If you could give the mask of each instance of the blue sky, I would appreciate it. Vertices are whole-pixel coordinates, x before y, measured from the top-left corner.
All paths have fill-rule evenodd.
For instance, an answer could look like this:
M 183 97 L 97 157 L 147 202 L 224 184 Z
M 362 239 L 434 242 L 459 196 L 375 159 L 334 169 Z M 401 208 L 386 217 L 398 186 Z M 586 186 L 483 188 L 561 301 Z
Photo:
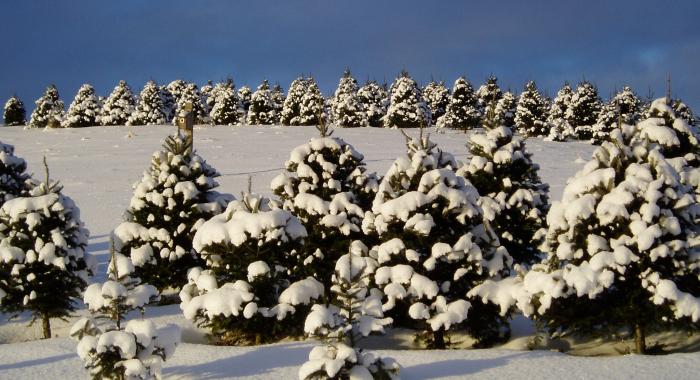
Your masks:
M 700 3 L 696 0 L 666 2 L 639 0 L 597 1 L 385 1 L 369 0 L 335 1 L 329 0 L 271 1 L 156 0 L 74 1 L 2 1 L 0 5 L 0 28 L 3 38 L 0 66 L 0 97 L 4 100 L 16 92 L 30 109 L 47 84 L 55 83 L 67 105 L 82 83 L 92 83 L 100 94 L 106 94 L 123 78 L 138 92 L 146 80 L 153 79 L 163 83 L 180 78 L 201 83 L 232 77 L 237 85 L 247 84 L 253 87 L 266 78 L 287 88 L 292 79 L 303 73 L 315 76 L 326 95 L 333 91 L 343 70 L 348 66 L 361 82 L 368 78 L 391 81 L 404 67 L 422 84 L 433 78 L 452 83 L 458 75 L 464 75 L 477 85 L 493 72 L 503 88 L 521 89 L 525 81 L 533 79 L 551 96 L 565 80 L 575 83 L 584 78 L 597 84 L 604 98 L 614 89 L 629 83 L 641 96 L 651 91 L 659 97 L 665 93 L 666 75 L 672 74 L 674 95 L 682 98 L 700 113 Z

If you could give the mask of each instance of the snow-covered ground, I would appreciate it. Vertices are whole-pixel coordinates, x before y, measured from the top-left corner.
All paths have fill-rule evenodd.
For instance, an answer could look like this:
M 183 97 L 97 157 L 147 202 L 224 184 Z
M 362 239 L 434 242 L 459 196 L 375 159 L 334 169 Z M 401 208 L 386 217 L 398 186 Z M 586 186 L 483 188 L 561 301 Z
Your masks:
M 42 157 L 47 156 L 52 178 L 61 180 L 65 187 L 64 193 L 73 198 L 81 210 L 81 217 L 91 232 L 89 248 L 101 264 L 98 279 L 103 279 L 110 231 L 121 221 L 132 192 L 131 186 L 148 166 L 152 152 L 159 149 L 163 139 L 174 127 L 135 127 L 131 138 L 128 127 L 97 127 L 81 129 L 41 130 L 24 130 L 20 128 L 0 128 L 0 141 L 15 145 L 16 153 L 28 161 L 30 171 L 43 178 Z M 403 367 L 402 378 L 410 379 L 479 377 L 486 378 L 658 378 L 662 372 L 666 378 L 695 378 L 700 369 L 700 353 L 676 354 L 659 357 L 628 356 L 596 358 L 577 357 L 544 351 L 514 351 L 525 346 L 532 329 L 527 321 L 521 319 L 515 324 L 514 338 L 500 349 L 436 351 L 381 351 L 386 355 L 395 357 Z M 219 191 L 240 194 L 251 175 L 253 191 L 270 194 L 269 181 L 281 171 L 291 149 L 318 133 L 312 127 L 204 127 L 195 129 L 195 149 L 221 173 Z M 176 323 L 182 327 L 184 344 L 179 347 L 173 359 L 165 363 L 164 375 L 169 378 L 227 378 L 231 377 L 294 378 L 299 365 L 305 361 L 310 347 L 309 343 L 290 342 L 254 348 L 223 347 L 206 345 L 204 335 L 183 318 L 177 305 L 149 308 L 147 313 L 157 323 Z M 29 320 L 25 316 L 7 323 L 7 316 L 0 314 L 0 378 L 41 378 L 51 374 L 54 378 L 73 378 L 86 376 L 75 352 L 75 342 L 65 338 L 72 322 L 53 321 L 54 340 L 38 341 L 40 326 L 25 327 Z M 551 186 L 551 197 L 559 200 L 567 178 L 581 168 L 594 149 L 590 144 L 576 142 L 566 143 L 545 142 L 540 139 L 529 139 L 526 144 L 541 167 L 541 178 Z M 369 169 L 383 174 L 396 157 L 404 152 L 404 138 L 398 130 L 360 128 L 335 130 L 334 136 L 342 137 L 365 155 Z M 462 160 L 467 157 L 466 136 L 455 130 L 431 136 L 444 149 Z M 390 348 L 410 346 L 410 333 L 395 332 L 390 336 L 369 341 L 371 347 Z M 590 353 L 601 343 L 587 342 Z M 609 343 L 607 353 L 614 348 Z

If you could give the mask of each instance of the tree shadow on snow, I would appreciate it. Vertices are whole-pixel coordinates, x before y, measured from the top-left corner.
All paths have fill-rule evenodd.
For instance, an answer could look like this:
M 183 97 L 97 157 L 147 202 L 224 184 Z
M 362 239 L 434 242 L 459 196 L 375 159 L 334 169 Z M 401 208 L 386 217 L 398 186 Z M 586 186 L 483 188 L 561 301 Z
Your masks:
M 164 377 L 169 378 L 183 377 L 201 379 L 216 379 L 224 377 L 233 377 L 259 375 L 269 372 L 273 368 L 278 368 L 292 366 L 299 366 L 307 360 L 312 345 L 305 343 L 293 343 L 281 345 L 256 347 L 250 347 L 250 351 L 194 365 L 183 365 L 171 367 L 164 366 Z
M 472 375 L 481 371 L 493 368 L 507 365 L 510 360 L 519 356 L 527 355 L 524 353 L 514 353 L 509 355 L 494 358 L 474 359 L 452 359 L 441 361 L 437 361 L 405 367 L 401 369 L 401 377 L 405 379 L 434 379 L 452 376 L 463 376 Z
M 75 358 L 76 356 L 73 352 L 68 354 L 62 354 L 48 357 L 29 360 L 7 364 L 0 364 L 0 372 L 5 370 L 26 368 L 29 367 L 38 366 L 60 361 L 71 358 Z

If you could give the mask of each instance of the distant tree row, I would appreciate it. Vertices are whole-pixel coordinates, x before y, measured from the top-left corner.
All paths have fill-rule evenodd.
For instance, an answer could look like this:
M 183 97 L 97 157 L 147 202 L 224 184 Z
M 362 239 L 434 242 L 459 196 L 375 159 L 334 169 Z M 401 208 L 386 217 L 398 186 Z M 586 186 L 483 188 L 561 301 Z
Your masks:
M 339 127 L 385 127 L 408 128 L 433 125 L 439 128 L 472 129 L 489 120 L 499 125 L 506 125 L 527 136 L 544 136 L 551 140 L 560 141 L 572 138 L 600 142 L 607 140 L 611 130 L 622 124 L 635 124 L 648 110 L 650 101 L 637 96 L 630 87 L 625 87 L 606 101 L 601 100 L 596 86 L 587 81 L 580 82 L 574 89 L 566 82 L 553 99 L 541 94 L 534 81 L 527 82 L 520 94 L 502 91 L 495 76 L 491 76 L 476 90 L 465 77 L 458 78 L 450 90 L 441 82 L 432 81 L 423 88 L 404 70 L 389 87 L 369 80 L 361 87 L 346 69 L 334 94 L 325 99 L 313 77 L 300 77 L 291 82 L 287 95 L 279 84 L 272 87 L 266 79 L 253 91 L 246 85 L 237 90 L 231 79 L 216 84 L 208 83 L 200 88 L 195 84 L 178 79 L 162 87 L 154 81 L 147 82 L 139 95 L 135 96 L 125 81 L 120 81 L 107 98 L 98 97 L 90 84 L 82 85 L 66 112 L 55 86 L 50 85 L 37 103 L 28 123 L 29 127 L 82 127 L 94 125 L 157 125 L 172 122 L 187 103 L 191 103 L 197 124 L 228 125 L 318 125 L 321 118 Z M 13 95 L 5 105 L 4 117 L 6 125 L 24 125 L 26 113 L 23 102 Z M 696 119 L 689 107 L 675 98 L 672 103 L 673 111 L 693 125 Z

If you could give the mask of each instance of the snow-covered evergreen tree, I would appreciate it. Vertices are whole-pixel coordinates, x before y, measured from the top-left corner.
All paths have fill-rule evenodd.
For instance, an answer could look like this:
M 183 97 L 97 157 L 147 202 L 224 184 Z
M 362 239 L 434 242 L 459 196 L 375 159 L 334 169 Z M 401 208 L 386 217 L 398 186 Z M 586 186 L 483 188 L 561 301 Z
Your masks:
M 204 110 L 208 116 L 211 112 L 212 108 L 214 104 L 216 95 L 214 91 L 215 87 L 210 79 L 206 84 L 201 87 L 200 92 L 201 97 L 201 101 L 204 107 Z
M 517 129 L 521 134 L 528 136 L 540 136 L 549 134 L 547 119 L 547 103 L 538 90 L 534 81 L 529 81 L 526 85 L 518 100 L 514 121 Z
M 458 173 L 467 179 L 478 191 L 481 196 L 480 203 L 486 218 L 504 246 L 512 257 L 515 263 L 529 265 L 541 260 L 538 249 L 543 237 L 541 229 L 546 226 L 545 217 L 549 208 L 548 185 L 542 183 L 538 174 L 539 166 L 531 161 L 532 154 L 526 150 L 525 142 L 514 136 L 512 130 L 503 125 L 484 134 L 472 134 L 468 144 L 471 156 L 469 162 L 459 169 Z
M 3 116 L 5 126 L 11 126 L 24 125 L 25 123 L 26 111 L 23 103 L 17 96 L 13 96 L 5 103 Z
M 368 125 L 372 127 L 383 127 L 382 119 L 386 114 L 389 101 L 388 97 L 388 93 L 385 86 L 381 86 L 374 81 L 369 81 L 358 90 L 358 94 L 359 100 L 367 116 Z
M 417 128 L 423 126 L 429 126 L 431 119 L 430 111 L 423 98 L 422 93 L 416 82 L 410 76 L 407 71 L 402 71 L 391 86 L 390 91 L 390 104 L 386 114 L 383 119 L 384 127 L 391 128 Z
M 509 128 L 514 128 L 515 124 L 515 117 L 517 105 L 517 100 L 515 96 L 512 92 L 508 91 L 502 94 L 504 95 L 498 101 L 495 106 L 494 111 L 494 117 L 497 124 L 505 126 Z
M 48 127 L 53 128 L 59 127 L 64 113 L 64 104 L 62 100 L 60 100 L 58 91 L 53 84 L 47 87 L 44 94 L 34 102 L 36 106 L 31 115 L 29 127 L 34 128 L 44 128 Z
M 149 80 L 140 93 L 136 107 L 134 111 L 130 116 L 126 125 L 162 125 L 167 123 L 168 114 L 166 112 L 168 111 L 164 103 L 164 98 L 161 89 L 155 81 Z
M 227 344 L 258 344 L 300 334 L 304 318 L 312 303 L 323 295 L 323 285 L 312 277 L 304 277 L 289 268 L 299 262 L 302 254 L 301 249 L 306 232 L 300 221 L 289 212 L 278 207 L 268 199 L 245 192 L 240 200 L 232 201 L 225 212 L 210 219 L 198 229 L 193 242 L 195 248 L 206 261 L 205 269 L 195 268 L 188 273 L 189 283 L 180 291 L 181 305 L 185 318 L 211 330 L 212 336 Z
M 608 140 L 611 130 L 617 128 L 619 124 L 634 125 L 640 118 L 641 114 L 640 110 L 641 102 L 634 92 L 630 87 L 626 86 L 606 103 L 602 105 L 601 109 L 598 115 L 597 123 L 592 127 L 593 133 L 593 141 L 598 144 L 604 141 Z
M 98 119 L 101 125 L 113 126 L 114 125 L 125 125 L 135 108 L 135 101 L 134 96 L 130 88 L 125 81 L 121 80 L 114 89 L 108 98 L 104 102 Z
M 134 193 L 127 211 L 125 221 L 115 228 L 113 235 L 117 252 L 131 258 L 136 268 L 135 275 L 162 291 L 168 288 L 178 289 L 187 283 L 187 270 L 203 262 L 192 249 L 192 239 L 197 229 L 204 221 L 221 212 L 232 197 L 220 194 L 213 190 L 218 186 L 214 179 L 220 174 L 198 155 L 191 152 L 190 142 L 177 134 L 166 139 L 162 150 L 153 154 L 150 167 L 143 175 L 141 181 L 134 185 Z
M 282 108 L 280 118 L 280 123 L 283 125 L 295 126 L 296 125 L 301 125 L 300 114 L 300 110 L 302 99 L 307 89 L 307 82 L 302 76 L 292 81 L 290 85 L 289 91 Z
M 283 108 L 284 103 L 286 99 L 282 86 L 277 82 L 273 88 L 272 87 L 271 93 L 271 97 L 275 112 L 275 119 L 274 124 L 279 124 L 280 122 L 281 113 Z
M 19 157 L 14 155 L 14 146 L 0 142 L 0 207 L 7 201 L 14 198 L 26 195 L 29 189 L 29 185 L 30 175 L 26 172 L 27 166 L 25 160 Z
M 85 127 L 97 125 L 97 121 L 100 111 L 100 106 L 93 86 L 89 84 L 84 84 L 79 89 L 73 101 L 69 106 L 68 110 L 63 119 L 61 124 L 63 128 Z
M 331 280 L 336 259 L 347 252 L 349 243 L 352 239 L 362 237 L 361 227 L 363 216 L 369 209 L 377 189 L 378 183 L 376 176 L 366 172 L 363 156 L 349 144 L 339 138 L 328 137 L 326 131 L 321 127 L 322 135 L 292 150 L 289 160 L 285 163 L 286 171 L 273 179 L 271 189 L 283 202 L 283 207 L 298 217 L 309 233 L 304 242 L 304 249 L 310 255 L 305 258 L 304 264 L 325 286 L 326 294 L 330 295 Z
M 690 125 L 696 125 L 696 120 L 694 114 L 688 105 L 683 102 L 682 100 L 678 99 L 674 99 L 671 106 L 676 114 L 683 119 Z
M 236 125 L 240 123 L 239 106 L 239 101 L 232 81 L 230 80 L 226 82 L 217 83 L 213 90 L 213 94 L 215 97 L 213 105 L 211 109 L 210 120 L 213 125 Z
M 202 100 L 202 96 L 196 84 L 194 83 L 186 83 L 177 97 L 177 100 L 175 112 L 175 116 L 176 116 L 185 111 L 187 104 L 191 104 L 192 108 L 191 111 L 194 115 L 194 124 L 207 124 L 209 120 L 208 112 L 206 108 L 205 104 Z M 173 119 L 173 123 L 175 123 L 177 119 Z
M 275 106 L 272 100 L 272 96 L 269 85 L 267 80 L 264 80 L 254 93 L 252 95 L 249 108 L 247 114 L 247 124 L 254 125 L 270 125 L 274 123 L 277 117 L 276 114 Z
M 436 125 L 438 118 L 445 114 L 447 106 L 450 100 L 450 95 L 449 91 L 445 86 L 444 82 L 440 81 L 440 82 L 431 81 L 423 90 L 423 96 L 431 112 L 431 125 Z
M 358 89 L 357 83 L 355 79 L 351 74 L 349 70 L 346 70 L 339 82 L 338 88 L 336 89 L 331 107 L 331 120 L 333 125 L 340 127 L 364 127 L 368 125 L 367 115 L 364 110 L 357 93 Z
M 70 198 L 62 194 L 62 187 L 59 183 L 48 180 L 48 166 L 46 172 L 46 181 L 42 183 L 35 183 L 28 194 L 10 200 L 4 203 L 0 210 L 0 309 L 5 312 L 30 312 L 34 320 L 42 320 L 43 338 L 51 338 L 50 318 L 67 318 L 75 308 L 75 302 L 86 285 L 93 266 L 91 258 L 86 251 L 88 236 L 88 230 L 84 228 L 78 208 Z
M 163 97 L 163 104 L 167 122 L 173 122 L 176 115 L 177 102 L 186 85 L 186 82 L 182 80 L 174 80 L 166 86 L 161 86 L 161 90 Z
M 300 125 L 321 125 L 321 119 L 328 120 L 324 118 L 325 111 L 324 106 L 325 100 L 318 87 L 318 86 L 313 78 L 308 78 L 306 90 L 302 98 L 299 111 L 300 113 L 299 119 L 300 121 Z
M 382 291 L 372 287 L 372 278 L 377 265 L 376 261 L 368 255 L 368 248 L 360 241 L 354 241 L 349 251 L 338 259 L 334 269 L 332 294 L 330 305 L 315 304 L 307 317 L 304 326 L 305 334 L 323 339 L 326 343 L 314 347 L 309 355 L 309 360 L 301 366 L 298 373 L 300 380 L 327 378 L 391 379 L 397 377 L 400 367 L 393 359 L 379 358 L 372 354 L 365 352 L 357 346 L 358 341 L 371 334 L 383 334 L 385 326 L 391 324 L 392 320 L 384 317 L 382 307 Z
M 479 109 L 478 100 L 470 83 L 465 78 L 461 77 L 455 81 L 452 91 L 452 94 L 445 114 L 438 119 L 437 128 L 449 128 L 467 130 L 477 127 L 481 121 L 482 115 Z
M 574 128 L 569 122 L 566 115 L 571 103 L 571 98 L 573 94 L 573 91 L 568 82 L 565 82 L 562 88 L 557 93 L 550 106 L 548 118 L 549 130 L 549 135 L 544 139 L 550 141 L 565 141 L 576 136 Z
M 108 268 L 108 278 L 106 282 L 91 284 L 84 293 L 84 302 L 96 318 L 109 319 L 115 324 L 100 327 L 93 317 L 82 318 L 73 325 L 70 334 L 74 339 L 78 340 L 77 351 L 86 368 L 93 379 L 149 379 L 160 378 L 162 362 L 172 356 L 180 339 L 180 332 L 177 326 L 171 325 L 158 329 L 151 320 L 130 320 L 123 329 L 121 323 L 127 313 L 133 310 L 143 310 L 145 305 L 158 299 L 158 293 L 155 287 L 148 284 L 141 284 L 139 279 L 130 277 L 135 269 L 129 258 L 119 254 L 115 254 L 113 249 Z
M 248 111 L 250 107 L 253 93 L 249 86 L 244 85 L 239 89 L 237 93 L 240 104 L 242 114 L 241 116 L 241 120 L 246 120 L 247 118 Z
M 506 320 L 498 315 L 498 309 L 491 305 L 472 305 L 465 298 L 467 291 L 484 280 L 508 275 L 512 260 L 484 219 L 478 203 L 479 195 L 474 187 L 455 173 L 456 163 L 452 155 L 441 151 L 426 137 L 407 138 L 408 153 L 395 161 L 381 182 L 372 209 L 363 222 L 363 232 L 378 234 L 382 242 L 372 248 L 372 257 L 376 257 L 379 267 L 375 274 L 375 283 L 382 288 L 388 300 L 384 307 L 394 319 L 395 325 L 419 328 L 430 347 L 445 348 L 448 343 L 445 336 L 450 329 L 463 325 L 481 344 L 487 344 L 498 338 Z
M 485 115 L 489 108 L 495 108 L 497 103 L 502 97 L 502 91 L 498 85 L 496 76 L 491 75 L 487 78 L 486 82 L 477 89 L 476 94 L 478 101 L 479 109 L 482 115 Z
M 575 92 L 572 93 L 570 103 L 565 113 L 565 118 L 574 129 L 577 139 L 587 140 L 592 138 L 593 134 L 592 126 L 596 123 L 601 107 L 601 103 L 597 89 L 593 84 L 587 81 L 581 81 L 577 87 Z
M 561 202 L 554 202 L 547 218 L 549 226 L 544 247 L 548 253 L 547 259 L 526 274 L 499 282 L 489 282 L 472 291 L 473 295 L 501 305 L 503 311 L 515 305 L 527 315 L 533 315 L 547 327 L 551 333 L 565 334 L 594 332 L 634 337 L 636 351 L 643 354 L 646 350 L 645 335 L 653 331 L 675 325 L 685 327 L 697 326 L 700 315 L 700 267 L 693 234 L 700 209 L 690 187 L 683 184 L 682 177 L 667 156 L 682 148 L 683 133 L 693 133 L 692 129 L 679 130 L 658 124 L 659 117 L 639 124 L 612 130 L 611 141 L 605 141 L 593 154 L 592 160 L 568 182 Z

